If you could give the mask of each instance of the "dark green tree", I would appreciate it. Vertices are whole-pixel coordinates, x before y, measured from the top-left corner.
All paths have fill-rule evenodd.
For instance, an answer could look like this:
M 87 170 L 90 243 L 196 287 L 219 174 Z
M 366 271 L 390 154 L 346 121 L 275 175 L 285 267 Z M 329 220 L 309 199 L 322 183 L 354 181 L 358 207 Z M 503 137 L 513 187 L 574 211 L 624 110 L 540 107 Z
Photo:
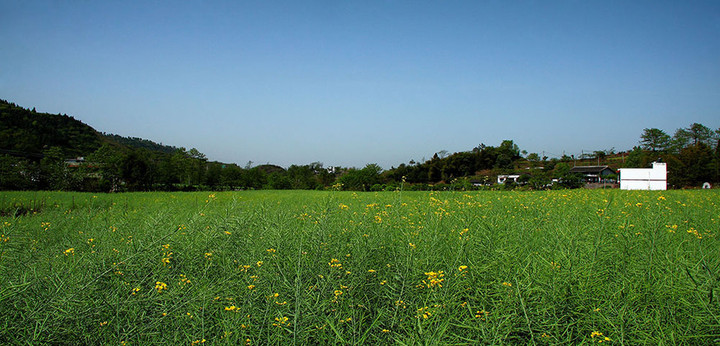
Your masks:
M 679 187 L 690 186 L 699 186 L 703 183 L 713 181 L 713 171 L 712 167 L 713 151 L 709 146 L 702 142 L 698 141 L 697 144 L 688 146 L 681 149 L 677 161 L 678 165 L 673 170 L 671 184 Z
M 59 190 L 64 190 L 68 188 L 68 174 L 62 149 L 59 147 L 51 147 L 43 151 L 43 157 L 40 163 L 40 189 Z
M 114 192 L 119 190 L 122 180 L 122 162 L 124 158 L 124 154 L 118 147 L 108 144 L 104 144 L 94 152 L 86 157 L 87 161 L 97 166 L 97 171 L 100 177 L 98 186 L 101 191 Z
M 8 155 L 0 155 L 0 190 L 24 190 L 36 188 L 34 181 L 37 181 L 39 174 L 37 166 L 30 161 L 26 159 L 15 157 Z
M 640 142 L 642 149 L 651 151 L 652 152 L 664 152 L 670 147 L 671 143 L 671 137 L 662 130 L 655 128 L 645 128 L 641 136 L 641 140 Z
M 126 188 L 131 191 L 146 191 L 151 189 L 153 182 L 153 168 L 151 162 L 147 159 L 147 155 L 139 152 L 139 150 L 132 150 L 122 158 L 120 168 L 121 176 L 126 185 Z

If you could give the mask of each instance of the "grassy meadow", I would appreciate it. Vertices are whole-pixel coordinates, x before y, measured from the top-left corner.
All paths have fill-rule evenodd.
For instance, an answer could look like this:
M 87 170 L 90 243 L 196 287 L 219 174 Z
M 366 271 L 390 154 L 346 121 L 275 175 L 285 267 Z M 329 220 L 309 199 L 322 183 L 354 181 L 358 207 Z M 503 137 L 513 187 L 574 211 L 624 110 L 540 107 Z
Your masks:
M 50 192 L 0 192 L 0 344 L 225 344 L 229 345 L 290 344 L 707 344 L 720 343 L 720 191 L 668 191 L 571 190 L 531 192 L 402 192 L 360 193 L 337 191 L 272 191 L 98 194 Z

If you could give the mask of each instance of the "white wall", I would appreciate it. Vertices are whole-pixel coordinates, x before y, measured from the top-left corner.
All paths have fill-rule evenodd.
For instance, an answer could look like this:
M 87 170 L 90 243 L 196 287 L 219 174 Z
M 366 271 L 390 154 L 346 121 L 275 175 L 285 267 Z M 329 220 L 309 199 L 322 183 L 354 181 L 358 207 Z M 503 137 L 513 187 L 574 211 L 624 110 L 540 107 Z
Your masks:
M 620 168 L 620 188 L 623 190 L 667 190 L 667 168 L 666 163 L 658 162 L 653 162 L 653 168 Z

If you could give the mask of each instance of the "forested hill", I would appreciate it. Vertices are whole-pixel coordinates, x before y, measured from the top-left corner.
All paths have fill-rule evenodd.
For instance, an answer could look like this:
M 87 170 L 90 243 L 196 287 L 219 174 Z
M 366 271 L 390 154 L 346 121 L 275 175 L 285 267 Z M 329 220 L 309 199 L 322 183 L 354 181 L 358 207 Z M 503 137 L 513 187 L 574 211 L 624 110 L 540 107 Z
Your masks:
M 40 113 L 36 112 L 34 108 L 30 110 L 4 100 L 0 100 L 0 150 L 25 155 L 39 155 L 46 149 L 52 147 L 60 147 L 66 156 L 82 156 L 95 151 L 107 140 L 98 132 L 91 127 L 67 115 Z
M 150 140 L 134 137 L 123 137 L 118 135 L 112 134 L 104 134 L 104 136 L 114 142 L 130 147 L 147 149 L 153 151 L 171 154 L 178 150 L 179 148 L 172 146 L 164 145 Z
M 104 144 L 109 144 L 121 147 L 140 148 L 167 154 L 173 154 L 178 148 L 157 143 L 150 140 L 133 137 L 123 137 L 118 135 L 100 133 L 90 126 L 68 115 L 41 113 L 21 107 L 5 100 L 0 100 L 0 151 L 18 156 L 40 157 L 44 151 L 52 147 L 60 148 L 63 154 L 67 158 L 75 156 L 86 156 L 94 152 Z

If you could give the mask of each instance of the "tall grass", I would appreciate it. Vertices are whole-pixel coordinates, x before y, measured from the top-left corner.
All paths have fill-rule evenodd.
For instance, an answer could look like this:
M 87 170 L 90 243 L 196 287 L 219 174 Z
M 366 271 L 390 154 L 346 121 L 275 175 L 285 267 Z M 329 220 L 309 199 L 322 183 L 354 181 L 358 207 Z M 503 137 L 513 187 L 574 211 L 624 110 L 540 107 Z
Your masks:
M 645 192 L 576 190 L 537 192 L 407 192 L 359 193 L 332 191 L 257 191 L 214 193 L 144 193 L 97 195 L 76 193 L 2 193 L 0 240 L 0 343 L 169 344 L 365 344 L 386 343 L 499 344 L 503 343 L 546 344 L 608 343 L 621 344 L 706 344 L 720 341 L 720 244 L 717 238 L 720 222 L 717 191 L 679 191 Z

